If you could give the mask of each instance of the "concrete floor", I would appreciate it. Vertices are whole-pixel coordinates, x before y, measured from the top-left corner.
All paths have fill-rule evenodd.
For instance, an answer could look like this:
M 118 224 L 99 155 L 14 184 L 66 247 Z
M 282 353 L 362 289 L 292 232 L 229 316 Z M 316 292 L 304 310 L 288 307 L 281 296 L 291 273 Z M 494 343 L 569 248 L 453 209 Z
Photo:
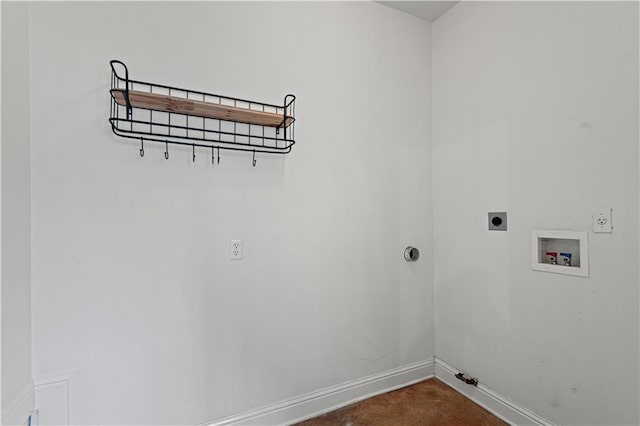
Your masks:
M 304 426 L 335 426 L 382 425 L 423 426 L 427 425 L 450 426 L 503 426 L 507 424 L 435 378 L 394 391 L 379 395 L 298 424 Z

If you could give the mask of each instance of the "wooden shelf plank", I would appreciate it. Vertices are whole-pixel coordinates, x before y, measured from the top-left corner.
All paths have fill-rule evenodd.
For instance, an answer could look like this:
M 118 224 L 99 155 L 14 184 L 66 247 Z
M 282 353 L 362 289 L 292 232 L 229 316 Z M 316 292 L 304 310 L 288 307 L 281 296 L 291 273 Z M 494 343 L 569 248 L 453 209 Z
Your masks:
M 283 126 L 283 115 L 269 112 L 265 112 L 212 103 L 165 95 L 129 90 L 129 100 L 131 107 L 138 108 L 183 114 L 220 120 L 233 121 L 243 123 L 273 127 L 288 127 L 293 121 L 293 117 L 287 116 Z M 125 105 L 124 94 L 124 89 L 111 89 L 111 94 L 119 105 Z

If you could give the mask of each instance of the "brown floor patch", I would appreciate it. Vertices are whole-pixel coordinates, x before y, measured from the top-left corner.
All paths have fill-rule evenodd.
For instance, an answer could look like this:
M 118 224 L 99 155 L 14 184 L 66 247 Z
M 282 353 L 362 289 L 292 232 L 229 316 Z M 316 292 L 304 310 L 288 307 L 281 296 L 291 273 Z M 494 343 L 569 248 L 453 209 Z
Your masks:
M 414 426 L 434 425 L 443 426 L 503 426 L 507 424 L 484 409 L 436 379 L 430 379 L 395 391 L 373 397 L 298 424 L 304 426 L 361 426 L 365 425 Z

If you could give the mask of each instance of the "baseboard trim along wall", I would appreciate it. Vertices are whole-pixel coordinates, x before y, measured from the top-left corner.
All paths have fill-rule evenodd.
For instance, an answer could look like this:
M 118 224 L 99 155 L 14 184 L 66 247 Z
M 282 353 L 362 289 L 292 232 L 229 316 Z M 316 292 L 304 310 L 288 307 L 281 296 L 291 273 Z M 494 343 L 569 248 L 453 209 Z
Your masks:
M 275 425 L 290 424 L 317 416 L 364 399 L 410 385 L 434 376 L 434 359 L 419 362 L 327 388 L 236 415 L 214 420 L 203 424 L 209 426 L 244 425 Z
M 510 424 L 517 425 L 531 425 L 554 426 L 551 422 L 500 394 L 494 390 L 480 382 L 475 386 L 468 385 L 454 376 L 461 371 L 459 370 L 436 357 L 435 360 L 435 377 L 463 395 L 489 411 L 498 417 Z
M 24 388 L 5 409 L 2 410 L 1 425 L 24 425 L 28 420 L 29 415 L 33 412 L 35 405 L 34 384 L 30 381 Z
M 435 377 L 455 390 L 486 409 L 509 424 L 518 425 L 556 426 L 553 423 L 509 399 L 479 381 L 477 386 L 468 385 L 454 376 L 461 371 L 435 356 L 434 358 L 383 372 L 316 391 L 245 412 L 203 423 L 202 426 L 255 425 L 278 425 L 291 424 L 317 416 L 365 399 Z M 60 424 L 69 425 L 78 425 L 78 390 L 77 383 L 78 375 L 76 370 L 70 370 L 34 377 L 33 381 L 12 402 L 2 416 L 2 424 L 11 425 L 24 425 L 36 406 L 40 425 Z

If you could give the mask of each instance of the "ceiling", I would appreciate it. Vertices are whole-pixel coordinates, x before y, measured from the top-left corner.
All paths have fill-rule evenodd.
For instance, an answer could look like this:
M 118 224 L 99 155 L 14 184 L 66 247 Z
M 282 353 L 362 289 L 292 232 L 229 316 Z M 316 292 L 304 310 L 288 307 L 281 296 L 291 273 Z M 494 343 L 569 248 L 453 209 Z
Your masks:
M 424 0 L 420 1 L 379 1 L 377 2 L 387 6 L 407 13 L 430 22 L 434 21 L 457 3 L 459 1 L 429 1 Z

